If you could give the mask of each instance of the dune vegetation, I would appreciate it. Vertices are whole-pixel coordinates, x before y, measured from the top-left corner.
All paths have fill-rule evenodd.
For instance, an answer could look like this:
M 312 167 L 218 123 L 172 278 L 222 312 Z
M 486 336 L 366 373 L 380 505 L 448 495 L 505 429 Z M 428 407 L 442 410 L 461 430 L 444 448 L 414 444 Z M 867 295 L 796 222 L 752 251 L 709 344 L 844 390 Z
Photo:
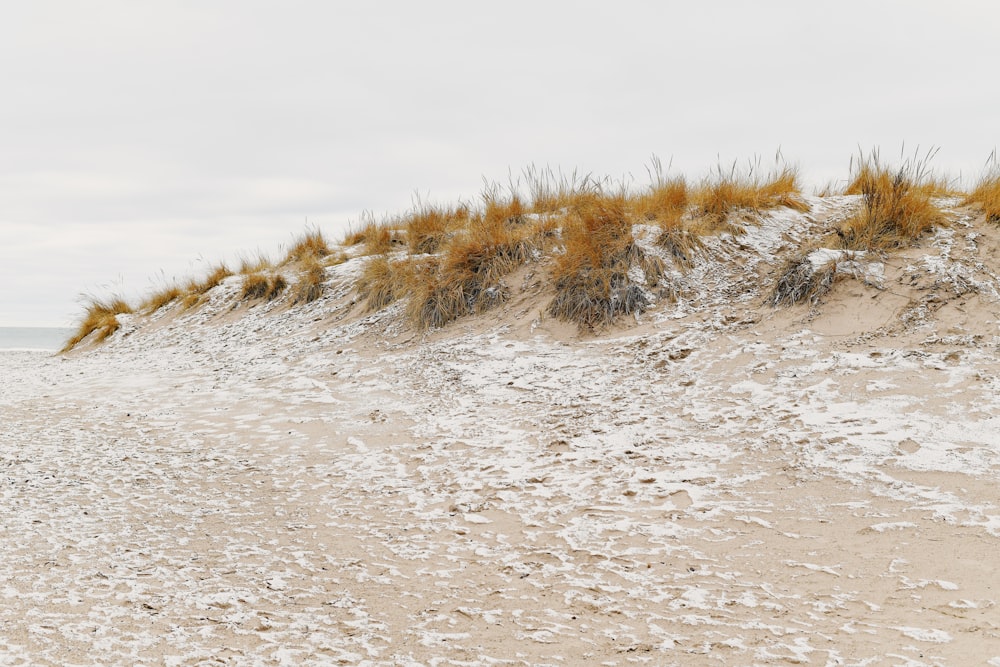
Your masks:
M 935 177 L 928 167 L 932 154 L 905 160 L 896 169 L 883 165 L 876 151 L 868 157 L 859 157 L 852 179 L 845 190 L 846 195 L 862 195 L 862 208 L 836 230 L 844 249 L 869 251 L 887 250 L 908 244 L 942 222 L 942 214 L 932 198 L 955 194 L 945 180 Z
M 102 341 L 117 330 L 120 315 L 134 313 L 148 316 L 165 308 L 191 309 L 206 301 L 216 286 L 239 277 L 234 306 L 282 300 L 290 306 L 313 303 L 323 297 L 330 267 L 351 259 L 364 264 L 354 274 L 354 291 L 362 312 L 376 312 L 402 302 L 399 313 L 417 330 L 440 327 L 468 315 L 482 313 L 510 301 L 515 274 L 530 265 L 531 275 L 541 275 L 549 296 L 545 312 L 589 331 L 609 326 L 622 316 L 644 312 L 652 299 L 676 297 L 672 279 L 706 256 L 706 239 L 726 235 L 737 238 L 771 210 L 783 208 L 806 214 L 811 208 L 795 169 L 778 156 L 772 169 L 762 168 L 759 160 L 717 168 L 698 181 L 669 173 L 655 157 L 648 169 L 650 184 L 639 189 L 589 175 L 565 174 L 531 167 L 506 186 L 487 183 L 477 201 L 442 205 L 417 202 L 410 211 L 380 219 L 367 212 L 339 243 L 330 243 L 318 229 L 310 229 L 294 241 L 280 262 L 261 254 L 243 258 L 235 272 L 220 263 L 200 279 L 166 285 L 133 307 L 121 299 L 88 299 L 78 330 L 66 345 L 67 351 L 85 340 Z M 852 215 L 830 226 L 825 237 L 812 239 L 775 269 L 766 301 L 775 306 L 818 300 L 836 282 L 836 258 L 868 253 L 883 255 L 911 244 L 946 220 L 936 202 L 940 197 L 963 197 L 962 204 L 981 208 L 989 221 L 1000 222 L 1000 172 L 994 162 L 970 193 L 962 193 L 930 169 L 933 151 L 888 166 L 875 151 L 852 159 L 849 179 L 841 189 L 828 187 L 813 197 L 856 196 L 860 200 Z M 822 248 L 849 253 L 825 255 L 829 260 L 817 265 L 815 250 Z M 637 229 L 653 242 L 637 243 Z
M 997 161 L 995 150 L 991 155 L 984 173 L 975 186 L 964 198 L 963 204 L 979 206 L 990 222 L 1000 223 L 1000 165 Z
M 85 308 L 84 315 L 74 334 L 66 343 L 63 350 L 71 349 L 86 338 L 92 337 L 95 342 L 103 341 L 119 329 L 120 325 L 117 315 L 133 313 L 133 308 L 122 298 L 118 296 L 106 299 L 90 298 Z

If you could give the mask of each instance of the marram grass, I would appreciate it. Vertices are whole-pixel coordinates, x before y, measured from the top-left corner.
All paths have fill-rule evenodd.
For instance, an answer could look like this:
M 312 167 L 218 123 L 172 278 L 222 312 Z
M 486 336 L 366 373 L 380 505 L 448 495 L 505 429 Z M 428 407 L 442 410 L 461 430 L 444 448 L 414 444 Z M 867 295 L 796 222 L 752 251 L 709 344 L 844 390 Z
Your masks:
M 550 315 L 593 330 L 649 308 L 651 295 L 674 295 L 673 276 L 681 275 L 707 254 L 706 238 L 721 234 L 740 235 L 770 209 L 810 210 L 795 168 L 778 161 L 772 170 L 761 169 L 759 160 L 743 168 L 721 166 L 694 182 L 682 175 L 667 175 L 654 157 L 648 186 L 638 189 L 577 173 L 566 175 L 532 167 L 506 187 L 487 182 L 478 201 L 439 206 L 418 202 L 411 211 L 377 220 L 370 212 L 337 244 L 330 243 L 319 229 L 309 229 L 291 244 L 282 262 L 275 263 L 262 253 L 243 258 L 235 272 L 220 263 L 201 279 L 167 286 L 145 298 L 135 310 L 146 315 L 168 307 L 178 314 L 206 303 L 208 294 L 235 273 L 241 277 L 233 298 L 248 302 L 280 299 L 290 307 L 317 301 L 325 294 L 329 267 L 354 257 L 365 264 L 355 277 L 355 292 L 365 311 L 378 311 L 400 301 L 410 323 L 417 329 L 440 327 L 467 315 L 485 312 L 508 302 L 521 267 L 542 278 L 551 295 L 545 309 Z M 852 160 L 850 178 L 839 192 L 861 198 L 856 214 L 830 228 L 828 236 L 810 241 L 815 248 L 823 242 L 839 249 L 884 253 L 911 244 L 945 221 L 935 199 L 959 194 L 951 183 L 929 170 L 933 151 L 889 167 L 876 152 Z M 802 248 L 777 274 L 766 299 L 775 306 L 819 299 L 832 285 L 832 271 L 812 272 Z M 67 350 L 85 340 L 100 341 L 117 331 L 118 315 L 134 311 L 122 298 L 90 300 Z M 980 208 L 988 220 L 1000 223 L 1000 169 L 993 164 L 961 203 Z M 642 249 L 633 235 L 637 225 L 653 228 L 655 252 Z M 834 194 L 835 187 L 828 186 L 822 196 Z

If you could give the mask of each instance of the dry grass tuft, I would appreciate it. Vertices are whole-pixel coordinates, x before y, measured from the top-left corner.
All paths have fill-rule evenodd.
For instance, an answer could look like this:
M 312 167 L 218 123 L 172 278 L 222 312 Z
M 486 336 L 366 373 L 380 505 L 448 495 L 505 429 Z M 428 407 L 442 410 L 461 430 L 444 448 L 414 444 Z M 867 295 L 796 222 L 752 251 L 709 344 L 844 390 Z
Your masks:
M 975 205 L 980 206 L 989 222 L 1000 223 L 1000 166 L 996 161 L 995 151 L 987 163 L 988 167 L 985 174 L 981 177 L 973 191 L 964 198 L 963 205 Z
M 470 217 L 470 212 L 467 206 L 461 205 L 454 207 L 440 207 L 428 205 L 422 205 L 404 218 L 403 223 L 405 227 L 408 247 L 411 254 L 430 254 L 437 253 L 446 239 L 452 234 L 468 224 Z
M 189 310 L 204 301 L 206 294 L 234 273 L 224 264 L 219 264 L 210 271 L 201 281 L 193 280 L 189 281 L 186 287 L 186 293 L 181 301 L 181 306 L 183 310 Z M 262 264 L 267 261 L 261 257 L 259 257 L 254 261 L 258 264 Z M 244 267 L 248 266 L 249 260 L 244 260 Z
M 715 173 L 703 179 L 692 195 L 693 213 L 701 221 L 697 229 L 704 233 L 723 231 L 740 232 L 741 228 L 729 220 L 731 214 L 739 212 L 752 215 L 764 210 L 785 206 L 800 211 L 808 211 L 808 206 L 802 198 L 796 169 L 784 165 L 762 178 L 757 176 L 759 165 L 751 166 L 745 174 L 740 173 L 735 162 L 728 172 L 718 166 Z
M 563 230 L 565 251 L 555 259 L 552 274 L 556 295 L 547 310 L 551 315 L 590 328 L 612 324 L 619 316 L 641 312 L 648 306 L 648 299 L 641 287 L 633 282 L 629 274 L 633 264 L 642 265 L 645 255 L 635 243 L 628 214 L 628 198 L 623 194 L 612 196 L 602 194 L 577 203 Z M 644 267 L 651 272 L 645 275 L 647 283 L 656 283 L 662 273 L 662 266 L 653 262 Z
M 170 285 L 152 294 L 141 303 L 139 310 L 148 314 L 152 314 L 167 305 L 175 301 L 180 299 L 185 295 L 185 291 L 177 285 Z
M 309 303 L 318 299 L 322 296 L 324 283 L 326 279 L 326 273 L 324 267 L 316 256 L 309 256 L 301 261 L 301 273 L 295 288 L 292 300 L 294 304 Z
M 948 179 L 934 174 L 930 169 L 930 163 L 937 153 L 937 149 L 931 149 L 923 155 L 916 152 L 910 157 L 900 156 L 901 165 L 894 174 L 891 169 L 882 166 L 878 151 L 874 149 L 866 159 L 862 154 L 857 157 L 857 167 L 853 156 L 851 160 L 852 177 L 842 194 L 849 195 L 864 195 L 866 191 L 875 182 L 887 176 L 891 178 L 902 177 L 909 181 L 909 189 L 929 198 L 955 196 L 961 194 Z
M 180 303 L 181 309 L 185 311 L 189 310 L 203 302 L 203 295 L 193 292 L 188 292 L 183 298 Z
M 686 181 L 682 176 L 668 180 L 655 183 L 645 192 L 634 198 L 631 203 L 632 212 L 638 219 L 654 223 L 665 230 L 680 227 L 682 217 L 688 208 L 690 196 L 689 189 Z
M 469 227 L 495 227 L 504 225 L 509 226 L 521 225 L 527 222 L 527 214 L 531 212 L 520 196 L 515 192 L 506 197 L 501 194 L 498 186 L 492 185 L 486 188 L 483 193 L 484 208 L 481 215 L 470 221 Z
M 531 212 L 539 214 L 563 213 L 582 199 L 599 192 L 602 188 L 602 182 L 595 180 L 590 174 L 579 176 L 575 170 L 567 176 L 561 172 L 555 173 L 551 168 L 539 169 L 533 165 L 523 171 L 529 194 Z
M 376 255 L 389 252 L 402 243 L 395 233 L 395 228 L 390 221 L 377 222 L 372 215 L 367 213 L 362 216 L 363 221 L 362 226 L 357 230 L 349 231 L 344 240 L 345 245 L 352 246 L 364 244 L 364 255 Z
M 247 255 L 241 257 L 238 273 L 244 275 L 261 272 L 270 269 L 273 265 L 271 259 L 261 252 L 258 252 L 255 256 Z
M 218 285 L 227 278 L 234 274 L 225 264 L 219 264 L 213 269 L 200 281 L 192 281 L 188 288 L 190 292 L 199 295 L 203 295 Z
M 516 195 L 506 199 L 486 197 L 486 204 L 482 213 L 471 218 L 469 224 L 448 243 L 436 266 L 432 270 L 428 264 L 406 274 L 404 290 L 412 295 L 408 311 L 414 324 L 421 328 L 442 326 L 464 315 L 487 310 L 506 301 L 509 291 L 502 281 L 503 277 L 531 259 L 536 249 L 537 230 L 526 217 L 526 207 Z
M 407 268 L 412 264 L 411 260 L 392 260 L 388 254 L 374 256 L 368 260 L 355 285 L 360 298 L 366 301 L 366 310 L 375 311 L 386 307 L 405 295 Z
M 704 244 L 699 235 L 679 225 L 675 228 L 663 230 L 655 241 L 656 245 L 666 249 L 677 262 L 683 267 L 690 267 L 695 258 L 704 251 Z
M 484 311 L 506 301 L 509 291 L 503 283 L 503 277 L 535 257 L 556 235 L 552 220 L 535 215 L 515 191 L 505 196 L 497 186 L 488 184 L 483 192 L 483 207 L 474 211 L 463 205 L 450 209 L 422 207 L 406 220 L 411 258 L 393 260 L 386 252 L 369 259 L 355 287 L 369 310 L 377 310 L 408 296 L 407 315 L 417 328 L 439 327 L 465 315 Z
M 944 223 L 943 215 L 932 199 L 939 191 L 940 182 L 931 175 L 928 164 L 934 153 L 930 152 L 922 158 L 915 157 L 904 161 L 897 169 L 891 169 L 882 165 L 877 152 L 873 151 L 868 158 L 861 157 L 858 161 L 855 175 L 846 190 L 846 194 L 861 194 L 863 198 L 861 210 L 842 224 L 836 232 L 844 249 L 883 251 L 908 245 L 935 226 Z
M 759 200 L 758 209 L 766 209 L 784 207 L 801 212 L 807 212 L 810 207 L 803 198 L 797 170 L 786 166 L 774 172 L 759 185 Z
M 292 246 L 289 250 L 286 256 L 285 263 L 304 261 L 311 259 L 321 259 L 331 254 L 332 250 L 321 231 L 317 229 L 312 229 L 305 232 Z
M 778 280 L 765 301 L 775 307 L 783 305 L 791 305 L 807 301 L 813 304 L 817 303 L 821 297 L 829 291 L 835 279 L 837 268 L 836 260 L 828 261 L 818 267 L 809 259 L 809 254 L 807 250 L 788 260 L 780 271 Z
M 255 272 L 244 275 L 241 291 L 241 299 L 250 300 L 256 300 L 261 299 L 272 300 L 278 297 L 287 286 L 287 282 L 281 274 L 266 274 L 262 272 Z
M 106 300 L 91 298 L 84 311 L 84 317 L 75 333 L 66 343 L 61 351 L 65 352 L 70 350 L 82 341 L 95 333 L 94 340 L 99 343 L 112 335 L 120 326 L 116 315 L 133 313 L 133 309 L 122 297 L 112 297 Z

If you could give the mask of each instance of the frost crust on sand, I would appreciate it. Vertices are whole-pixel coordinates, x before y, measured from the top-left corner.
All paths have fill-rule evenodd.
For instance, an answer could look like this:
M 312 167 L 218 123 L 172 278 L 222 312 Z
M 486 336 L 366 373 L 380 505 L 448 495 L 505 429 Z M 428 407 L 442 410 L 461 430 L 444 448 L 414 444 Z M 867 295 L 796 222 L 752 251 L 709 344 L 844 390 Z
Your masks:
M 712 237 L 678 293 L 618 329 L 583 336 L 544 316 L 544 298 L 528 294 L 505 309 L 424 334 L 407 329 L 398 306 L 371 314 L 352 307 L 350 281 L 361 265 L 356 259 L 329 269 L 325 296 L 303 309 L 272 303 L 233 310 L 223 283 L 200 310 L 133 321 L 97 350 L 65 357 L 0 352 L 0 599 L 0 662 L 15 664 L 303 664 L 431 665 L 880 663 L 983 665 L 1000 657 L 997 592 L 1000 372 L 990 251 L 1000 248 L 1000 231 L 984 225 L 926 239 L 883 265 L 882 290 L 852 278 L 837 282 L 819 303 L 780 309 L 763 305 L 765 279 L 781 266 L 781 247 L 814 236 L 850 199 L 814 200 L 810 216 L 782 210 L 742 234 Z M 874 258 L 840 256 L 832 261 L 871 264 Z

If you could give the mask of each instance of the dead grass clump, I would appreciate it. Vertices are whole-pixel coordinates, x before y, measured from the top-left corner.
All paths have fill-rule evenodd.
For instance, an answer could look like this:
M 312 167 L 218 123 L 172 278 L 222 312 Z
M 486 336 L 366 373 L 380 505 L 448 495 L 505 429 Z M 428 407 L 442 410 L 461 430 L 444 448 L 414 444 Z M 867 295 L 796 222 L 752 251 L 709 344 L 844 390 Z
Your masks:
M 272 262 L 264 253 L 259 252 L 255 255 L 245 255 L 240 258 L 239 274 L 244 275 L 261 272 L 266 270 L 272 268 Z
M 410 214 L 404 217 L 407 243 L 411 254 L 432 254 L 438 252 L 447 237 L 468 224 L 470 217 L 470 212 L 467 206 L 461 205 L 454 207 L 441 207 L 427 205 L 419 207 Z
M 298 282 L 296 283 L 293 298 L 293 303 L 297 304 L 313 302 L 322 296 L 324 283 L 326 279 L 325 269 L 316 256 L 310 256 L 302 261 L 301 271 Z
M 977 183 L 975 188 L 963 200 L 963 205 L 975 205 L 980 206 L 989 222 L 1000 223 L 1000 170 L 994 153 L 988 163 L 989 167 L 986 172 Z
M 412 295 L 409 307 L 410 318 L 420 328 L 439 327 L 467 314 L 482 312 L 503 303 L 509 295 L 509 291 L 502 281 L 503 277 L 530 260 L 535 252 L 535 228 L 525 219 L 526 210 L 519 198 L 513 196 L 507 200 L 488 199 L 483 213 L 471 219 L 468 227 L 449 242 L 435 268 L 424 267 L 407 275 L 408 290 Z
M 810 208 L 802 196 L 797 170 L 786 166 L 774 172 L 759 185 L 759 191 L 760 201 L 757 209 L 766 209 L 784 207 L 805 213 Z
M 742 228 L 728 220 L 731 214 L 738 212 L 752 215 L 764 210 L 785 206 L 800 211 L 808 211 L 808 206 L 801 196 L 797 172 L 794 168 L 784 166 L 761 178 L 756 175 L 760 165 L 750 167 L 746 174 L 739 173 L 735 163 L 728 172 L 717 166 L 716 173 L 704 179 L 692 194 L 693 214 L 701 220 L 700 231 L 710 233 L 721 231 L 739 232 Z
M 861 194 L 863 198 L 861 210 L 842 224 L 836 232 L 844 249 L 883 251 L 908 245 L 944 220 L 942 213 L 932 200 L 937 191 L 934 178 L 929 171 L 928 162 L 934 153 L 929 153 L 924 157 L 904 160 L 900 167 L 894 170 L 881 165 L 877 151 L 873 151 L 870 157 L 858 159 L 857 172 L 846 190 L 848 194 Z
M 528 206 L 531 212 L 539 214 L 549 214 L 563 212 L 583 199 L 600 191 L 601 183 L 588 174 L 580 176 L 575 170 L 569 175 L 553 172 L 552 168 L 539 169 L 533 165 L 524 170 L 524 178 L 527 184 L 530 204 Z
M 642 312 L 648 305 L 648 298 L 640 286 L 634 283 L 630 277 L 630 269 L 633 264 L 641 264 L 646 254 L 635 244 L 628 215 L 628 202 L 625 195 L 612 196 L 600 195 L 578 203 L 563 228 L 564 252 L 556 257 L 552 271 L 556 294 L 548 309 L 549 314 L 564 320 L 575 322 L 582 327 L 594 328 L 610 324 L 622 315 Z M 660 277 L 646 274 L 646 282 L 656 282 Z
M 84 316 L 75 333 L 66 343 L 61 351 L 68 351 L 93 334 L 95 342 L 101 342 L 113 334 L 120 326 L 117 315 L 133 313 L 132 307 L 121 297 L 112 297 L 106 300 L 91 298 L 84 311 Z
M 484 208 L 479 220 L 470 220 L 470 227 L 477 226 L 484 226 L 495 227 L 501 225 L 513 226 L 527 223 L 526 215 L 531 211 L 518 194 L 514 193 L 507 197 L 502 196 L 496 186 L 488 186 L 483 192 Z
M 181 298 L 185 295 L 185 291 L 176 285 L 170 285 L 152 294 L 143 301 L 139 309 L 143 312 L 150 314 L 155 312 L 167 305 Z
M 266 299 L 271 300 L 276 299 L 287 286 L 287 282 L 281 274 L 266 274 L 262 272 L 256 272 L 245 275 L 241 289 L 241 299 L 250 300 Z
M 189 310 L 205 300 L 204 295 L 234 273 L 224 264 L 219 264 L 214 268 L 201 280 L 190 280 L 186 287 L 186 292 L 180 302 L 183 310 Z M 262 271 L 268 260 L 260 256 L 254 260 L 243 259 L 243 269 L 253 265 L 260 266 Z
M 775 307 L 782 305 L 792 305 L 806 301 L 814 304 L 832 288 L 838 266 L 835 260 L 830 260 L 817 267 L 810 257 L 808 251 L 788 260 L 779 273 L 779 277 L 767 298 L 767 303 Z
M 503 303 L 510 294 L 502 278 L 531 259 L 544 239 L 550 238 L 551 229 L 531 217 L 529 208 L 514 190 L 505 197 L 498 186 L 487 184 L 483 194 L 484 207 L 476 213 L 466 213 L 463 228 L 453 230 L 436 261 L 407 265 L 410 269 L 400 273 L 397 265 L 381 262 L 371 267 L 372 274 L 382 282 L 373 281 L 374 285 L 385 285 L 385 293 L 372 292 L 376 303 L 402 293 L 409 294 L 408 315 L 417 328 L 441 327 L 467 314 L 482 312 Z
M 634 198 L 631 203 L 634 214 L 638 219 L 651 222 L 665 229 L 672 229 L 678 227 L 689 203 L 689 190 L 686 180 L 682 177 L 676 178 L 655 183 L 646 191 Z
M 312 259 L 320 259 L 330 255 L 332 251 L 327 241 L 321 231 L 317 229 L 312 229 L 305 232 L 291 247 L 287 253 L 285 263 L 297 262 Z
M 352 246 L 364 244 L 364 255 L 376 255 L 389 252 L 403 242 L 396 236 L 393 224 L 388 221 L 378 222 L 367 212 L 363 217 L 363 224 L 357 231 L 349 231 L 344 240 L 345 245 Z
M 475 281 L 458 279 L 454 276 L 443 276 L 438 272 L 431 272 L 430 267 L 424 267 L 426 270 L 416 273 L 417 280 L 414 284 L 414 290 L 408 305 L 408 315 L 418 328 L 434 328 L 441 327 L 463 316 L 476 311 L 476 304 L 482 290 L 477 289 Z
M 679 226 L 671 229 L 665 229 L 660 233 L 655 242 L 659 246 L 667 250 L 674 259 L 683 267 L 689 267 L 693 262 L 696 256 L 704 251 L 704 244 L 699 235 L 692 231 Z
M 908 158 L 901 157 L 902 165 L 897 173 L 902 172 L 910 180 L 909 189 L 925 197 L 947 197 L 962 194 L 948 179 L 933 174 L 929 168 L 930 162 L 937 153 L 937 149 L 931 149 L 922 156 L 918 152 Z M 844 195 L 864 195 L 867 187 L 882 177 L 881 171 L 888 173 L 892 171 L 881 166 L 878 152 L 873 150 L 869 157 L 859 156 L 856 167 L 852 156 L 851 165 L 852 177 L 844 191 Z
M 234 274 L 225 264 L 219 264 L 213 269 L 200 281 L 192 281 L 189 286 L 189 291 L 196 294 L 201 295 L 206 293 L 218 285 L 227 278 Z
M 683 266 L 689 266 L 697 253 L 703 249 L 704 245 L 698 235 L 687 227 L 685 216 L 691 200 L 691 193 L 686 180 L 683 176 L 668 178 L 664 175 L 660 161 L 654 157 L 649 171 L 652 178 L 652 183 L 647 190 L 630 200 L 632 214 L 640 220 L 651 222 L 660 228 L 660 233 L 655 242 L 659 246 L 665 248 Z
M 374 256 L 368 260 L 355 285 L 360 298 L 366 300 L 366 310 L 375 311 L 384 308 L 403 296 L 405 283 L 401 269 L 406 260 L 399 260 L 393 261 L 388 254 Z

